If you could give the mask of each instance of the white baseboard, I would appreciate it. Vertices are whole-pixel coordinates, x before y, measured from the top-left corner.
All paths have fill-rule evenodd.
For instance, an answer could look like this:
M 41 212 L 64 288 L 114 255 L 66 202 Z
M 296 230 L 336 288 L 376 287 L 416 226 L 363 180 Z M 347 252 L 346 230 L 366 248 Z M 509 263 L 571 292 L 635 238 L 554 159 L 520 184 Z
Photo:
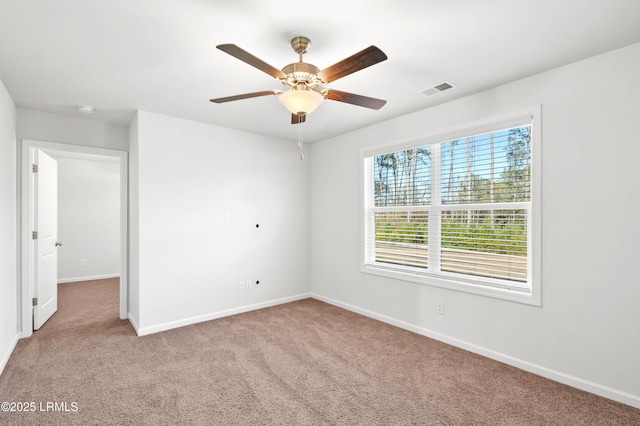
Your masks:
M 2 358 L 0 360 L 0 375 L 1 375 L 9 360 L 15 348 L 20 337 L 21 336 L 17 333 L 16 333 L 6 353 L 2 354 Z
M 114 274 L 107 274 L 90 276 L 70 278 L 66 278 L 58 279 L 58 284 L 68 283 L 75 282 L 88 281 L 104 279 L 120 277 L 120 273 L 116 273 Z
M 596 383 L 541 366 L 536 364 L 498 352 L 421 327 L 390 317 L 333 299 L 312 293 L 310 297 L 377 320 L 466 350 L 518 368 L 572 387 L 616 401 L 640 409 L 640 396 L 631 394 Z
M 212 313 L 170 322 L 139 328 L 134 324 L 138 336 L 143 336 L 180 327 L 225 317 L 278 305 L 312 297 L 310 293 L 305 293 L 297 295 L 268 301 Z

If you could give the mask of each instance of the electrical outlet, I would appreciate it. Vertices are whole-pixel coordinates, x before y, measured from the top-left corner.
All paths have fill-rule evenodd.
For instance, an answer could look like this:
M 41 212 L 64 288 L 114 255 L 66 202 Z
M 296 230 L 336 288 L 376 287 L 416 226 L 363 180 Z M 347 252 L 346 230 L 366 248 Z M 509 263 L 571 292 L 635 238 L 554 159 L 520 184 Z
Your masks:
M 251 289 L 253 285 L 251 280 L 247 280 L 246 283 L 246 290 L 250 290 Z
M 442 315 L 444 315 L 444 302 L 442 301 L 436 301 L 436 313 Z
M 86 267 L 86 259 L 80 259 L 79 266 L 82 267 Z

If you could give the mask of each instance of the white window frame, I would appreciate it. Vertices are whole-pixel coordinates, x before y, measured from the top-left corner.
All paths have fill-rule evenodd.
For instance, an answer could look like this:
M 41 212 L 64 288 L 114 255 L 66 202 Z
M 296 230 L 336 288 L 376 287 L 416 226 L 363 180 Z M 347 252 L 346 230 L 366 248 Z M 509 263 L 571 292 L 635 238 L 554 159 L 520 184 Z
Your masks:
M 449 289 L 537 306 L 541 306 L 541 142 L 541 105 L 531 107 L 449 128 L 437 133 L 384 144 L 379 146 L 362 148 L 361 155 L 361 272 L 421 284 Z M 366 250 L 372 247 L 375 232 L 367 233 L 367 215 L 372 214 L 373 186 L 373 161 L 367 160 L 377 155 L 447 142 L 453 140 L 521 126 L 531 125 L 531 199 L 528 231 L 529 251 L 528 249 L 529 281 L 524 285 L 505 285 L 505 280 L 493 280 L 489 278 L 478 279 L 460 274 L 448 274 L 443 272 L 433 275 L 420 269 L 405 266 L 395 267 L 381 263 L 366 263 Z M 432 149 L 432 179 L 439 179 L 440 173 L 439 149 Z M 447 205 L 438 207 L 443 210 L 458 209 L 458 205 Z M 439 244 L 434 237 L 430 235 L 429 242 Z M 440 195 L 431 194 L 435 197 Z

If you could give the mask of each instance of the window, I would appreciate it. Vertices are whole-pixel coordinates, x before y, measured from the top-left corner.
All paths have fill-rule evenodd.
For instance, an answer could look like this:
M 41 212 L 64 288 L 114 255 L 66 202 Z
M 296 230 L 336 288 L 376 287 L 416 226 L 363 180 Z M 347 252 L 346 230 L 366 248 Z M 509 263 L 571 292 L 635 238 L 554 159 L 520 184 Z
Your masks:
M 364 174 L 363 231 L 363 271 L 391 277 L 534 304 L 540 304 L 539 277 L 538 172 L 539 108 L 484 121 L 441 135 L 363 153 Z

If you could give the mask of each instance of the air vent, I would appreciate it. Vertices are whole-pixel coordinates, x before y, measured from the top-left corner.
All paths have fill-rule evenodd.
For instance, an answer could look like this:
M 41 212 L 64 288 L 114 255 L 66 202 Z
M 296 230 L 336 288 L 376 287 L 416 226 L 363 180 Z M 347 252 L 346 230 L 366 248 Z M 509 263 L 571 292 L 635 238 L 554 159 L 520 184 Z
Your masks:
M 432 96 L 442 92 L 450 89 L 455 88 L 455 86 L 449 82 L 443 82 L 441 83 L 436 85 L 430 88 L 421 91 L 421 93 L 427 96 Z

